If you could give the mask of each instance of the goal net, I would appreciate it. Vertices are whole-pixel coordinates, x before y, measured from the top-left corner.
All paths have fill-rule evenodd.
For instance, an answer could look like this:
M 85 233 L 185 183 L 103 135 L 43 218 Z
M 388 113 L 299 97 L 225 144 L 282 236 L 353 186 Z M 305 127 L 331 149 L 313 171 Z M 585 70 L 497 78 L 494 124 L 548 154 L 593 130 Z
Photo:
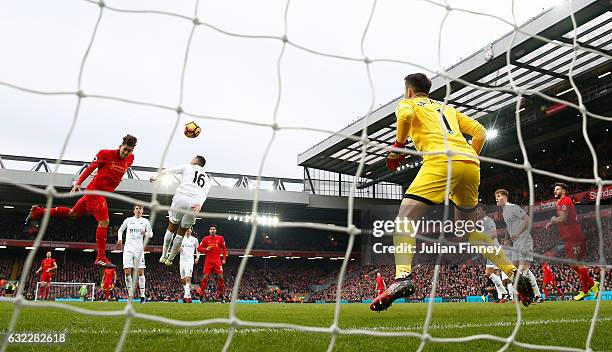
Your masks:
M 601 287 L 607 278 L 600 208 L 603 188 L 612 185 L 612 181 L 601 177 L 598 167 L 598 158 L 587 130 L 587 121 L 594 119 L 612 122 L 612 117 L 599 115 L 588 110 L 583 103 L 582 89 L 573 82 L 574 71 L 584 53 L 608 60 L 612 59 L 608 51 L 579 43 L 575 9 L 593 1 L 569 1 L 559 5 L 555 11 L 564 11 L 573 27 L 564 41 L 549 38 L 496 15 L 454 7 L 445 2 L 425 1 L 419 2 L 444 13 L 444 19 L 437 26 L 440 33 L 435 51 L 438 59 L 428 66 L 421 65 L 405 58 L 376 57 L 365 49 L 371 25 L 376 18 L 378 2 L 372 1 L 360 37 L 360 53 L 351 55 L 318 48 L 300 43 L 289 36 L 294 2 L 286 1 L 281 15 L 281 30 L 273 35 L 238 33 L 204 20 L 198 9 L 200 2 L 196 0 L 187 14 L 154 9 L 146 10 L 120 7 L 125 4 L 110 5 L 101 0 L 74 0 L 95 12 L 95 19 L 80 29 L 79 33 L 87 33 L 87 42 L 75 71 L 77 80 L 69 89 L 57 88 L 49 81 L 44 88 L 0 76 L 0 87 L 49 99 L 75 99 L 74 108 L 69 114 L 69 123 L 51 180 L 55 177 L 71 141 L 75 140 L 86 102 L 112 104 L 113 113 L 136 106 L 170 113 L 172 120 L 164 125 L 169 132 L 167 136 L 157 135 L 166 140 L 159 162 L 159 170 L 163 168 L 182 122 L 186 118 L 232 129 L 236 126 L 257 126 L 270 132 L 269 138 L 251 136 L 229 153 L 248 152 L 248 144 L 260 142 L 266 146 L 259 163 L 251 212 L 252 226 L 246 248 L 235 276 L 228 317 L 198 321 L 187 321 L 143 314 L 137 311 L 129 300 L 125 309 L 103 312 L 60 303 L 34 302 L 24 299 L 24 288 L 41 242 L 45 237 L 50 218 L 48 210 L 43 218 L 33 246 L 24 263 L 16 296 L 8 330 L 0 351 L 7 350 L 9 334 L 14 331 L 23 307 L 44 307 L 50 305 L 73 312 L 97 316 L 125 316 L 125 324 L 115 350 L 120 351 L 124 348 L 132 319 L 142 319 L 175 326 L 190 327 L 224 324 L 230 329 L 222 351 L 230 349 L 239 328 L 287 329 L 295 331 L 329 335 L 328 351 L 334 350 L 339 335 L 356 335 L 385 338 L 410 337 L 420 340 L 418 351 L 430 348 L 432 344 L 457 343 L 479 340 L 488 340 L 504 344 L 502 351 L 510 348 L 543 350 L 590 351 L 601 307 L 601 299 L 597 300 L 583 348 L 525 343 L 519 340 L 518 335 L 522 325 L 522 311 L 517 303 L 515 327 L 507 337 L 482 334 L 451 338 L 433 336 L 430 331 L 433 318 L 433 299 L 428 300 L 428 307 L 421 331 L 379 331 L 341 327 L 341 294 L 349 260 L 343 260 L 337 279 L 336 300 L 333 321 L 326 327 L 270 322 L 248 321 L 236 317 L 236 302 L 243 277 L 254 246 L 258 222 L 261 176 L 273 147 L 287 131 L 311 132 L 341 136 L 357 143 L 355 160 L 358 164 L 354 180 L 360 180 L 369 153 L 407 152 L 368 137 L 368 123 L 375 108 L 375 84 L 371 71 L 380 64 L 401 64 L 409 71 L 421 71 L 444 80 L 450 93 L 453 84 L 474 88 L 482 92 L 497 92 L 513 95 L 515 100 L 516 129 L 522 163 L 481 156 L 481 162 L 496 166 L 500 165 L 524 171 L 529 181 L 529 205 L 535 204 L 534 175 L 544 175 L 565 181 L 595 186 L 595 207 L 597 235 L 599 240 L 598 264 L 601 272 Z M 185 45 L 180 49 L 180 81 L 177 95 L 150 101 L 106 93 L 100 93 L 86 85 L 88 65 L 105 26 L 110 26 L 112 19 L 132 20 L 134 16 L 153 16 L 157 19 L 179 21 L 189 28 L 184 38 L 175 38 Z M 264 120 L 246 119 L 201 113 L 187 109 L 184 104 L 186 94 L 200 94 L 186 91 L 185 81 L 190 70 L 205 65 L 192 58 L 192 48 L 197 36 L 205 28 L 224 38 L 239 38 L 278 44 L 273 62 L 275 89 L 274 107 Z M 286 113 L 282 107 L 285 79 L 283 65 L 287 64 L 296 51 L 341 64 L 360 65 L 363 69 L 363 85 L 370 95 L 369 107 L 360 133 L 344 135 L 323 125 L 313 126 L 306 121 L 297 124 L 285 123 L 279 117 Z M 592 174 L 587 178 L 561 174 L 533 167 L 522 136 L 521 103 L 526 96 L 536 96 L 545 101 L 564 105 L 577 110 L 582 123 L 581 131 L 594 165 Z M 443 35 L 447 18 L 456 13 L 467 13 L 494 21 L 500 21 L 512 28 L 512 38 L 506 51 L 507 79 L 500 85 L 466 81 L 441 66 L 440 53 L 444 44 Z M 572 59 L 566 66 L 566 76 L 577 97 L 576 101 L 568 100 L 563 96 L 550 96 L 515 76 L 513 69 L 512 43 L 526 38 L 532 38 L 570 51 Z M 348 214 L 344 226 L 280 221 L 276 226 L 280 228 L 302 227 L 323 230 L 349 237 L 344 258 L 349 259 L 354 250 L 355 239 L 362 234 L 354 219 L 356 183 L 352 182 L 348 196 Z M 156 217 L 163 217 L 170 208 L 160 204 L 156 191 L 147 202 L 120 194 L 97 191 L 84 193 L 99 194 L 116 201 L 143 205 L 151 210 L 150 221 L 154 223 Z M 50 184 L 42 189 L 1 177 L 0 182 L 10 184 L 45 198 L 47 210 L 57 198 L 75 197 L 67 193 L 59 192 Z M 78 284 L 54 283 L 49 297 L 78 296 Z M 439 265 L 434 269 L 430 298 L 435 297 L 439 278 Z M 209 219 L 226 219 L 227 213 L 200 212 L 199 216 Z M 445 155 L 452 156 L 458 152 L 447 148 Z M 421 152 L 407 150 L 410 155 L 423 156 Z M 249 60 L 249 55 L 243 53 L 240 60 Z M 232 104 L 237 103 L 240 97 L 232 98 Z M 534 66 L 533 70 L 548 70 Z M 227 140 L 229 146 L 237 141 Z M 447 195 L 451 182 L 446 185 Z M 411 19 L 405 18 L 407 27 Z M 133 282 L 137 282 L 135 269 Z M 447 93 L 445 104 L 450 100 Z M 99 105 L 93 104 L 87 110 Z
M 57 301 L 89 301 L 93 302 L 95 298 L 95 283 L 84 283 L 62 282 L 49 282 L 48 284 L 43 282 L 36 282 L 34 301 L 44 300 Z

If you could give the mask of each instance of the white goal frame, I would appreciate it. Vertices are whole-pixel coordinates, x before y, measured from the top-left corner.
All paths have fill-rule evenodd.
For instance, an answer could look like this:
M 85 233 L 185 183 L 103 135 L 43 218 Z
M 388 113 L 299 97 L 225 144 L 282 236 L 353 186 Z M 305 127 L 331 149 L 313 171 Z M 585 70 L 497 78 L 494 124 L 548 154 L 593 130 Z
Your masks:
M 82 285 L 91 286 L 91 297 L 90 301 L 94 303 L 95 297 L 95 283 L 83 283 L 63 282 L 50 282 L 50 286 L 76 286 L 80 287 Z M 41 285 L 44 282 L 38 281 L 36 284 L 35 292 L 34 301 L 38 301 L 38 295 Z

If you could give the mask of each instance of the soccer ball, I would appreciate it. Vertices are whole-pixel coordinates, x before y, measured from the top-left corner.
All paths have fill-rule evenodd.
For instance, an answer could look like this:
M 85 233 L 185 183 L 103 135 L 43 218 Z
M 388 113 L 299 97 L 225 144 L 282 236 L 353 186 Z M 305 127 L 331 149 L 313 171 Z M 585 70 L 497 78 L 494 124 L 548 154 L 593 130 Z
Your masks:
M 185 125 L 184 131 L 184 135 L 189 138 L 193 138 L 197 137 L 201 133 L 201 129 L 198 124 L 196 124 L 193 120 Z

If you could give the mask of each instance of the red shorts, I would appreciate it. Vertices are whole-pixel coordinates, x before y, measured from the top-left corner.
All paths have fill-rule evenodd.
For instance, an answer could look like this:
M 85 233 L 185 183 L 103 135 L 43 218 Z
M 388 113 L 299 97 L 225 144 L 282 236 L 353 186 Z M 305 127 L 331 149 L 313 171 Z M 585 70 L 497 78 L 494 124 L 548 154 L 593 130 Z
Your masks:
M 217 275 L 221 275 L 223 274 L 223 270 L 222 266 L 220 262 L 213 262 L 205 261 L 204 267 L 203 271 L 205 275 L 208 275 L 212 273 Z
M 379 288 L 377 289 L 378 291 L 378 295 L 380 295 L 386 290 L 383 288 Z
M 566 257 L 572 259 L 580 259 L 586 256 L 587 252 L 586 243 L 585 241 L 575 242 L 569 242 L 565 241 L 564 244 L 565 249 L 566 253 Z
M 50 272 L 45 272 L 41 274 L 41 278 L 40 281 L 43 282 L 51 282 L 52 278 L 52 273 Z
M 107 281 L 103 282 L 102 289 L 105 290 L 110 290 L 112 289 L 114 285 L 113 282 L 105 282 Z
M 87 213 L 92 214 L 97 221 L 109 220 L 107 203 L 105 197 L 97 195 L 85 195 L 79 199 L 72 209 L 75 212 L 80 215 Z
M 544 285 L 549 284 L 554 285 L 556 282 L 554 278 L 550 278 L 544 277 L 543 282 Z

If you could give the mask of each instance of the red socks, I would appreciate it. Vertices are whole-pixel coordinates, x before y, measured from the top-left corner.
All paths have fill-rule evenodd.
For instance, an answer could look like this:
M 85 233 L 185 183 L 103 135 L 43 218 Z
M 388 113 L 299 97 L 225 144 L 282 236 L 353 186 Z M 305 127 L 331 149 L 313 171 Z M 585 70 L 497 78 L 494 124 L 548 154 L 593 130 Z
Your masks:
M 64 207 L 57 207 L 53 208 L 50 208 L 50 215 L 53 217 L 67 217 L 71 209 L 72 208 Z
M 204 277 L 203 277 L 200 285 L 201 295 L 204 296 L 206 291 L 208 280 L 208 278 Z
M 96 232 L 97 253 L 97 259 L 105 259 L 106 257 L 105 253 L 106 247 L 107 237 L 107 233 L 108 227 L 97 227 Z
M 219 298 L 223 298 L 224 290 L 224 279 L 221 277 L 219 277 L 218 282 L 218 294 Z
M 588 269 L 585 267 L 580 267 L 582 268 L 575 269 L 580 279 L 582 286 L 582 292 L 587 293 L 594 284 L 593 280 L 592 279 L 589 274 Z
M 544 287 L 543 289 L 545 296 L 546 299 L 548 299 L 548 291 L 547 287 Z
M 110 295 L 110 291 L 108 290 L 105 290 L 104 292 L 105 298 L 108 302 Z

